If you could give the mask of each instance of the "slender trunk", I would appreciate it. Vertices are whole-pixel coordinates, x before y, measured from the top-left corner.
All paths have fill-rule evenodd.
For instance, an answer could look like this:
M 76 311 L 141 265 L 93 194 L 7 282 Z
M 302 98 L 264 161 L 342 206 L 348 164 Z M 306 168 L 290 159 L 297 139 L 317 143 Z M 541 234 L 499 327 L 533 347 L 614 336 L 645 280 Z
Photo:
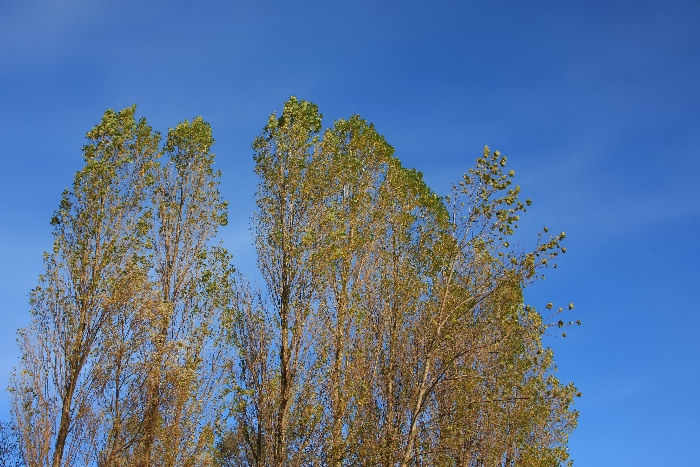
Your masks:
M 343 281 L 343 289 L 338 303 L 337 320 L 335 328 L 335 345 L 331 378 L 332 392 L 331 390 L 332 430 L 331 464 L 338 466 L 342 466 L 343 454 L 343 446 L 344 442 L 342 434 L 342 430 L 344 411 L 341 396 L 342 392 L 341 387 L 342 364 L 344 343 L 343 341 L 346 310 L 347 305 L 345 281 Z
M 426 360 L 421 380 L 420 388 L 412 414 L 411 424 L 409 430 L 406 446 L 401 464 L 402 467 L 407 466 L 412 457 L 417 433 L 417 426 L 418 418 L 421 413 L 428 387 L 427 383 L 430 370 L 431 367 L 430 360 Z
M 116 452 L 121 449 L 123 445 L 121 429 L 122 417 L 121 413 L 120 400 L 121 378 L 122 370 L 123 348 L 120 348 L 116 358 L 117 364 L 115 371 L 115 384 L 114 407 L 114 417 L 111 431 L 108 436 L 107 446 L 104 454 L 100 453 L 101 458 L 98 462 L 98 465 L 107 467 L 113 465 Z M 123 337 L 123 328 L 122 335 Z
M 289 340 L 289 323 L 291 286 L 290 282 L 289 257 L 287 233 L 288 226 L 287 211 L 287 182 L 284 168 L 281 164 L 280 169 L 281 182 L 280 191 L 279 218 L 281 230 L 281 268 L 280 273 L 281 289 L 279 313 L 280 321 L 280 378 L 279 401 L 277 409 L 277 417 L 274 436 L 273 465 L 281 467 L 286 466 L 287 450 L 287 432 L 289 401 L 291 386 L 290 361 L 291 352 Z
M 75 382 L 76 378 L 72 376 L 79 372 L 73 371 L 66 388 L 66 393 L 63 399 L 62 404 L 61 416 L 59 424 L 59 428 L 55 444 L 54 454 L 52 464 L 53 467 L 60 467 L 62 462 L 63 455 L 65 444 L 69 430 L 71 419 L 70 407 L 76 385 Z
M 69 372 L 65 387 L 65 392 L 62 398 L 61 416 L 59 424 L 52 463 L 52 467 L 60 467 L 62 463 L 65 446 L 67 438 L 73 418 L 71 412 L 71 406 L 82 368 L 87 355 L 83 349 L 88 344 L 83 342 L 85 337 L 87 316 L 85 309 L 85 304 L 81 308 L 80 323 L 78 329 L 78 335 L 70 355 L 68 363 Z
M 77 278 L 75 298 L 80 305 L 80 314 L 75 341 L 67 362 L 69 370 L 65 388 L 65 392 L 62 398 L 61 416 L 55 444 L 52 467 L 61 467 L 66 442 L 73 419 L 71 412 L 71 406 L 82 368 L 93 341 L 89 333 L 86 337 L 89 319 L 89 299 L 93 297 L 93 286 L 97 280 L 99 260 L 102 256 L 100 238 L 103 228 L 102 223 L 98 223 L 97 228 L 92 239 L 95 244 L 91 247 L 93 255 L 91 260 L 88 248 L 81 249 L 81 263 L 84 267 L 80 271 Z M 105 200 L 102 196 L 99 203 L 99 210 L 104 211 Z M 85 265 L 90 264 L 89 272 Z
M 155 435 L 160 409 L 160 390 L 161 370 L 163 358 L 163 347 L 167 338 L 167 321 L 162 326 L 156 341 L 156 355 L 154 359 L 151 363 L 151 373 L 148 378 L 147 388 L 147 407 L 144 416 L 144 439 L 141 451 L 140 462 L 143 467 L 150 467 L 152 464 L 151 460 L 152 456 L 153 447 L 155 443 Z
M 287 251 L 283 251 L 282 260 L 282 285 L 280 309 L 280 325 L 281 329 L 280 354 L 280 396 L 275 431 L 274 464 L 277 466 L 285 466 L 287 454 L 286 450 L 287 439 L 286 441 L 288 418 L 288 414 L 291 385 L 290 358 L 289 330 L 290 296 L 290 287 L 288 280 Z
M 428 393 L 431 389 L 429 382 L 429 378 L 433 356 L 433 352 L 437 344 L 441 339 L 443 330 L 448 320 L 446 314 L 447 302 L 455 266 L 455 261 L 453 261 L 450 268 L 442 298 L 438 317 L 439 321 L 431 342 L 428 347 L 424 361 L 424 365 L 418 392 L 412 413 L 410 426 L 401 466 L 406 467 L 413 456 L 414 447 L 417 434 L 417 427 L 418 419 L 422 411 L 425 400 Z

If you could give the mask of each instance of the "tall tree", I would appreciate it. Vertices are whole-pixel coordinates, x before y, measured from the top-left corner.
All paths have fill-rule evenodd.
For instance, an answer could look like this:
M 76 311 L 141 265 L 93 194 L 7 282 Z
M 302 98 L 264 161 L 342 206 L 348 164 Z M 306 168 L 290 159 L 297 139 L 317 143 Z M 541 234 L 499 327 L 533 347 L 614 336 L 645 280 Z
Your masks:
M 76 175 L 72 192 L 66 191 L 54 219 L 54 249 L 45 255 L 46 272 L 31 296 L 33 321 L 19 335 L 22 360 L 11 382 L 12 406 L 24 458 L 30 466 L 97 465 L 205 465 L 211 461 L 215 401 L 212 397 L 220 368 L 213 343 L 216 336 L 218 313 L 229 305 L 232 272 L 228 252 L 210 244 L 217 227 L 226 222 L 226 204 L 218 198 L 218 173 L 212 169 L 211 130 L 200 118 L 179 125 L 169 132 L 164 151 L 170 161 L 162 168 L 158 163 L 160 137 L 143 120 L 134 120 L 135 107 L 118 112 L 106 111 L 100 124 L 88 133 L 88 143 L 83 149 L 87 165 Z
M 218 188 L 220 173 L 213 169 L 214 156 L 210 151 L 213 140 L 210 126 L 199 117 L 191 122 L 185 121 L 169 131 L 164 150 L 168 162 L 159 171 L 153 195 L 154 221 L 148 238 L 151 248 L 153 285 L 158 297 L 157 306 L 148 317 L 148 332 L 143 343 L 143 363 L 147 368 L 142 396 L 143 418 L 143 438 L 135 450 L 132 462 L 146 466 L 205 465 L 211 463 L 209 446 L 213 443 L 216 395 L 221 366 L 220 351 L 216 345 L 220 313 L 230 305 L 233 275 L 229 254 L 223 247 L 210 244 L 219 227 L 227 224 L 227 202 L 221 200 Z
M 119 308 L 132 299 L 133 288 L 117 292 L 118 286 L 128 281 L 127 273 L 143 269 L 140 260 L 144 246 L 138 233 L 144 220 L 143 204 L 152 181 L 148 176 L 158 154 L 158 138 L 144 120 L 135 121 L 133 107 L 120 112 L 106 111 L 100 124 L 87 134 L 88 142 L 83 149 L 86 166 L 76 174 L 72 191 L 65 191 L 59 208 L 51 222 L 54 227 L 53 251 L 45 255 L 46 272 L 40 278 L 38 287 L 31 294 L 32 324 L 18 334 L 22 361 L 11 382 L 13 412 L 20 434 L 20 442 L 26 461 L 30 466 L 87 464 L 93 459 L 90 447 L 99 423 L 99 415 L 92 406 L 97 397 L 95 350 L 99 347 L 103 329 Z
M 462 465 L 523 465 L 565 462 L 567 437 L 575 425 L 576 413 L 570 409 L 575 387 L 562 385 L 553 377 L 551 352 L 542 347 L 541 338 L 549 325 L 536 310 L 523 304 L 523 291 L 562 249 L 563 234 L 540 240 L 529 250 L 517 250 L 509 243 L 528 202 L 519 201 L 520 188 L 512 186 L 513 171 L 505 172 L 506 159 L 488 148 L 447 199 L 437 196 L 425 185 L 419 172 L 402 167 L 388 143 L 358 116 L 339 121 L 319 139 L 320 117 L 315 105 L 291 98 L 279 119 L 273 113 L 261 137 L 255 141 L 257 172 L 261 179 L 255 220 L 259 261 L 269 297 L 249 291 L 239 294 L 243 320 L 239 321 L 237 340 L 257 343 L 244 351 L 237 382 L 237 422 L 224 444 L 234 463 L 280 465 L 318 462 L 333 465 L 457 464 Z
M 18 336 L 23 358 L 11 381 L 12 409 L 22 457 L 29 466 L 98 465 L 102 466 L 259 465 L 556 465 L 567 461 L 566 443 L 578 417 L 571 405 L 577 389 L 555 379 L 552 353 L 541 340 L 563 310 L 547 303 L 548 317 L 524 303 L 524 291 L 563 250 L 564 233 L 550 237 L 545 229 L 530 248 L 511 246 L 519 218 L 531 202 L 523 201 L 504 157 L 488 148 L 447 197 L 436 196 L 416 170 L 406 169 L 374 127 L 356 115 L 321 133 L 321 117 L 315 104 L 291 98 L 278 118 L 274 113 L 253 146 L 259 183 L 253 220 L 258 262 L 265 288 L 261 291 L 233 272 L 229 252 L 213 242 L 220 226 L 227 223 L 227 204 L 220 198 L 209 124 L 198 118 L 170 130 L 161 149 L 160 138 L 132 108 L 108 113 L 88 135 L 84 168 L 76 174 L 72 191 L 66 191 L 54 219 L 54 249 L 45 255 L 46 271 L 31 296 L 33 321 Z
M 435 452 L 467 464 L 524 464 L 566 460 L 565 444 L 567 435 L 575 425 L 576 413 L 568 411 L 576 389 L 572 386 L 562 387 L 551 375 L 551 359 L 542 359 L 541 337 L 546 329 L 541 317 L 533 308 L 523 306 L 522 289 L 538 278 L 538 270 L 549 265 L 561 250 L 562 234 L 537 243 L 531 251 L 516 251 L 509 242 L 528 203 L 519 201 L 520 187 L 511 187 L 514 171 L 504 172 L 506 158 L 486 148 L 483 155 L 455 189 L 452 233 L 440 246 L 448 248 L 437 265 L 436 274 L 429 275 L 430 293 L 426 298 L 427 310 L 417 319 L 411 366 L 414 370 L 407 427 L 402 447 L 401 465 L 418 462 L 436 463 Z M 458 426 L 461 449 L 452 448 L 441 436 L 448 433 Z M 462 429 L 476 421 L 477 429 L 470 433 Z M 461 411 L 464 415 L 445 424 L 446 419 Z M 536 446 L 537 457 L 530 448 Z
M 363 322 L 360 300 L 370 289 L 374 263 L 373 246 L 378 233 L 376 206 L 382 181 L 393 150 L 372 126 L 356 115 L 347 120 L 338 120 L 331 129 L 326 131 L 316 158 L 324 177 L 318 189 L 321 193 L 317 208 L 323 213 L 319 223 L 314 230 L 306 233 L 315 246 L 310 266 L 315 272 L 315 281 L 319 286 L 319 305 L 318 316 L 320 323 L 316 346 L 322 358 L 323 383 L 318 389 L 326 396 L 321 398 L 325 411 L 322 431 L 325 435 L 320 442 L 326 463 L 339 466 L 350 452 L 355 430 L 354 404 L 358 394 L 354 387 L 354 361 L 358 346 L 364 344 L 359 339 Z
M 258 208 L 254 218 L 259 266 L 267 286 L 270 310 L 266 317 L 275 325 L 277 333 L 274 337 L 278 359 L 272 380 L 268 385 L 274 405 L 270 426 L 261 428 L 271 434 L 270 452 L 272 465 L 303 464 L 310 439 L 315 429 L 314 370 L 313 336 L 315 332 L 313 314 L 315 295 L 313 271 L 307 266 L 313 249 L 304 234 L 318 224 L 317 185 L 321 174 L 314 163 L 321 121 L 316 105 L 292 99 L 285 104 L 281 117 L 271 116 L 261 136 L 254 141 L 256 171 L 261 180 L 256 198 Z

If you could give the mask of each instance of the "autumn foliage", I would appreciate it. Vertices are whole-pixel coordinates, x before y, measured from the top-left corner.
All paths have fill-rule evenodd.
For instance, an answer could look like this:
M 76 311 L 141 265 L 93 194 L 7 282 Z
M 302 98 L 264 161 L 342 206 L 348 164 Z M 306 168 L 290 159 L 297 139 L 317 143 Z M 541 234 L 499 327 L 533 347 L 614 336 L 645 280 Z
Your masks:
M 11 380 L 12 420 L 26 466 L 100 465 L 186 466 L 419 465 L 490 466 L 560 465 L 568 461 L 567 440 L 576 424 L 575 387 L 556 380 L 552 353 L 541 340 L 563 310 L 542 313 L 524 303 L 524 289 L 542 276 L 561 252 L 564 236 L 542 232 L 527 249 L 513 247 L 519 217 L 528 209 L 503 155 L 487 148 L 446 197 L 433 193 L 416 170 L 405 168 L 375 127 L 356 115 L 325 130 L 316 105 L 291 97 L 279 115 L 273 114 L 253 144 L 258 186 L 252 224 L 262 285 L 234 271 L 230 254 L 217 239 L 218 228 L 227 223 L 228 205 L 219 195 L 220 174 L 213 169 L 212 130 L 200 117 L 170 130 L 164 140 L 130 109 L 106 112 L 83 148 L 86 163 L 64 195 L 54 218 L 54 247 L 45 257 L 45 271 L 31 297 L 32 324 L 18 333 L 22 357 Z

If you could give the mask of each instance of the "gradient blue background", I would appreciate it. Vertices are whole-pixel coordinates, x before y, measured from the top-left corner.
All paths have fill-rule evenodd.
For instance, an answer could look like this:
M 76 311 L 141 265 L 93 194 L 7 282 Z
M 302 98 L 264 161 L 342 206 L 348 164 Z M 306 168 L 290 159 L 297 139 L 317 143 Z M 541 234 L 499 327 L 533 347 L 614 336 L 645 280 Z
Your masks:
M 14 331 L 29 322 L 27 295 L 42 270 L 42 252 L 51 247 L 50 219 L 62 192 L 81 165 L 84 136 L 107 108 L 120 109 L 135 103 L 154 128 L 164 133 L 183 119 L 201 115 L 213 125 L 224 196 L 231 201 L 231 222 L 221 234 L 241 270 L 255 271 L 255 258 L 248 226 L 256 183 L 250 145 L 268 119 L 292 95 L 318 103 L 327 127 L 336 119 L 358 113 L 375 124 L 407 166 L 422 169 L 429 184 L 441 195 L 470 167 L 486 143 L 506 154 L 526 197 L 534 201 L 519 231 L 525 244 L 542 225 L 567 232 L 568 251 L 548 278 L 528 291 L 528 302 L 541 307 L 549 300 L 577 305 L 567 318 L 583 320 L 583 326 L 569 331 L 566 339 L 550 336 L 563 381 L 573 380 L 584 394 L 576 403 L 582 417 L 569 445 L 577 466 L 696 465 L 700 412 L 698 275 L 700 211 L 700 4 L 689 1 L 473 1 L 469 2 L 301 1 L 211 2 L 207 1 L 1 0 L 0 9 L 0 387 L 6 387 L 9 374 L 18 357 Z M 9 419 L 8 397 L 0 392 L 0 420 Z

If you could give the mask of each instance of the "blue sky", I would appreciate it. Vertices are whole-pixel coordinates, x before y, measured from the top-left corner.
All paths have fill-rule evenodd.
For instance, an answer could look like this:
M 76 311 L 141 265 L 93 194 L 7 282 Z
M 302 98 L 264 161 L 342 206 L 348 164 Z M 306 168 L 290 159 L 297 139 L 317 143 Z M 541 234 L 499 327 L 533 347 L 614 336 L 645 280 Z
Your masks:
M 248 226 L 256 183 L 250 145 L 267 120 L 292 95 L 317 103 L 326 123 L 357 113 L 375 124 L 407 166 L 419 168 L 435 191 L 445 195 L 487 144 L 507 155 L 525 195 L 534 201 L 520 228 L 524 243 L 543 225 L 567 232 L 568 251 L 548 278 L 528 291 L 527 300 L 539 307 L 550 301 L 577 304 L 570 318 L 583 320 L 583 326 L 570 331 L 566 339 L 551 337 L 561 380 L 573 380 L 584 394 L 576 403 L 582 415 L 569 447 L 579 466 L 621 466 L 689 465 L 700 433 L 695 389 L 700 385 L 698 235 L 700 212 L 700 4 L 689 1 L 522 2 L 485 1 L 223 2 L 67 0 L 0 1 L 0 387 L 18 358 L 14 331 L 29 322 L 27 295 L 42 270 L 41 253 L 51 246 L 49 219 L 82 160 L 84 136 L 107 108 L 121 109 L 134 103 L 154 128 L 163 132 L 184 119 L 201 115 L 213 125 L 224 196 L 231 201 L 231 221 L 221 234 L 241 270 L 255 270 Z M 0 420 L 9 418 L 8 395 L 0 392 Z

